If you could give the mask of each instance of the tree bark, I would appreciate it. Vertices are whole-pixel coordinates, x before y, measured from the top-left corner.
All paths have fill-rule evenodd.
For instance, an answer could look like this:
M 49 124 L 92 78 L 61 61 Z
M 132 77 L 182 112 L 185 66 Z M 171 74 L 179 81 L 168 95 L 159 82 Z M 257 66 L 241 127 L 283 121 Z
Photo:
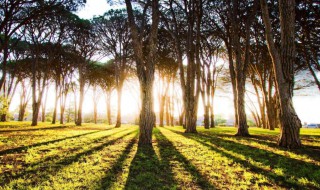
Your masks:
M 112 125 L 111 112 L 111 93 L 112 92 L 108 91 L 106 93 L 106 106 L 107 116 L 106 114 L 107 118 L 107 121 L 109 125 Z
M 118 128 L 121 126 L 121 107 L 122 97 L 122 93 L 123 81 L 120 81 L 118 86 L 117 89 L 117 115 L 116 123 L 115 127 Z
M 160 106 L 159 113 L 159 126 L 162 127 L 164 126 L 164 115 L 165 101 L 165 97 L 164 95 L 160 95 L 160 103 L 159 108 Z
M 79 104 L 77 114 L 77 119 L 76 124 L 77 126 L 81 126 L 82 124 L 82 110 L 84 98 L 84 86 L 83 82 L 84 84 L 83 80 L 81 83 L 80 81 L 80 91 Z
M 125 0 L 126 4 L 128 16 L 129 24 L 131 30 L 131 34 L 133 45 L 134 54 L 137 68 L 137 75 L 140 83 L 141 103 L 141 107 L 139 125 L 140 132 L 139 133 L 139 145 L 152 145 L 152 131 L 155 124 L 155 115 L 153 105 L 153 87 L 155 67 L 155 63 L 157 44 L 157 39 L 159 19 L 159 2 L 156 0 L 151 1 L 152 15 L 152 22 L 150 30 L 148 33 L 148 39 L 146 44 L 143 44 L 143 39 L 145 36 L 142 37 L 138 30 L 137 26 L 135 22 L 134 15 L 131 2 L 130 0 Z M 148 51 L 144 53 L 144 49 L 148 49 Z
M 281 125 L 280 130 L 280 137 L 278 141 L 278 145 L 282 147 L 291 148 L 297 148 L 301 146 L 299 134 L 301 126 L 301 122 L 295 111 L 292 101 L 293 91 L 294 75 L 294 71 L 293 67 L 295 62 L 295 54 L 296 56 L 295 47 L 295 0 L 279 0 L 280 21 L 281 41 L 281 53 L 279 53 L 275 47 L 267 3 L 266 0 L 260 0 L 261 7 L 263 20 L 265 25 L 267 43 L 270 54 L 272 58 L 273 66 L 274 71 L 276 80 L 276 86 L 280 102 L 280 121 Z
M 58 81 L 56 81 L 55 92 L 55 102 L 54 107 L 52 120 L 52 124 L 55 124 L 56 122 L 57 111 L 58 97 L 58 91 L 59 93 L 58 88 Z

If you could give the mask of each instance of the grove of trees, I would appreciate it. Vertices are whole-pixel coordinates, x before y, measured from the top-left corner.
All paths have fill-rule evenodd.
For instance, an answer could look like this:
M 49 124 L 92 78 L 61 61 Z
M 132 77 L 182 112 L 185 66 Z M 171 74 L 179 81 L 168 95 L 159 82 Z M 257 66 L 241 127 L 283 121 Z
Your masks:
M 104 15 L 96 16 L 89 20 L 79 18 L 74 12 L 85 5 L 85 0 L 0 0 L 0 51 L 1 73 L 0 77 L 1 107 L 1 121 L 7 121 L 12 98 L 17 93 L 19 97 L 18 120 L 24 121 L 29 104 L 32 111 L 32 126 L 36 126 L 40 118 L 44 121 L 48 96 L 48 88 L 54 87 L 54 107 L 52 115 L 52 123 L 56 123 L 59 118 L 61 124 L 70 121 L 70 115 L 67 101 L 73 98 L 72 119 L 79 127 L 83 121 L 83 103 L 88 89 L 92 90 L 93 122 L 98 123 L 98 100 L 103 96 L 106 101 L 106 122 L 120 128 L 122 122 L 121 111 L 122 93 L 125 82 L 129 80 L 138 80 L 140 90 L 140 114 L 138 120 L 140 129 L 139 145 L 152 144 L 152 130 L 159 117 L 159 126 L 181 124 L 187 133 L 197 133 L 198 108 L 203 108 L 203 124 L 206 129 L 215 127 L 214 100 L 216 89 L 230 85 L 233 95 L 235 128 L 239 129 L 235 135 L 244 137 L 249 136 L 248 115 L 252 115 L 257 127 L 273 130 L 280 127 L 279 147 L 296 148 L 301 146 L 299 134 L 301 123 L 292 102 L 294 90 L 315 84 L 320 89 L 319 75 L 320 69 L 320 4 L 310 0 L 175 0 L 108 1 L 110 3 L 119 3 L 125 5 L 125 9 L 113 9 L 106 11 Z M 309 84 L 297 85 L 294 77 L 306 72 L 312 80 Z M 248 110 L 246 95 L 251 90 L 256 98 L 257 108 Z M 117 95 L 117 107 L 116 120 L 112 121 L 111 97 L 115 91 Z M 157 97 L 159 104 L 159 116 L 154 112 L 154 101 Z M 106 63 L 99 62 L 97 57 L 109 57 Z M 154 94 L 155 83 L 159 85 L 158 94 Z M 220 65 L 218 60 L 225 60 L 227 65 Z

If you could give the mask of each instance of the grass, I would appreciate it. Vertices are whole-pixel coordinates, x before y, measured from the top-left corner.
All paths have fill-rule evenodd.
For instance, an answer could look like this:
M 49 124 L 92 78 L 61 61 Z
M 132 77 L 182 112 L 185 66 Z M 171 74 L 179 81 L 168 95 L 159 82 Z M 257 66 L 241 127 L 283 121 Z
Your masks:
M 301 137 L 304 147 L 297 150 L 288 150 L 277 147 L 276 139 L 279 132 L 254 128 L 250 128 L 251 138 L 234 137 L 235 129 L 231 127 L 216 128 L 208 130 L 198 127 L 198 134 L 184 134 L 182 127 L 160 127 L 153 129 L 153 147 L 137 147 L 138 127 L 126 125 L 120 128 L 103 125 L 85 124 L 81 128 L 73 125 L 51 125 L 43 122 L 39 127 L 30 127 L 30 123 L 9 122 L 0 124 L 0 189 L 291 189 L 320 189 L 320 129 L 301 129 Z

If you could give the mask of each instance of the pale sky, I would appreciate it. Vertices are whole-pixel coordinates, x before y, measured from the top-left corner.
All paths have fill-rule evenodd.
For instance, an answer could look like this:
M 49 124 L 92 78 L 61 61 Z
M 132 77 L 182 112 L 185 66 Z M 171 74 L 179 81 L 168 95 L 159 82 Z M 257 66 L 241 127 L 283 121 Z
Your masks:
M 86 19 L 90 19 L 94 16 L 97 16 L 102 15 L 108 10 L 112 8 L 107 2 L 107 0 L 87 0 L 85 7 L 81 8 L 76 14 L 80 17 Z

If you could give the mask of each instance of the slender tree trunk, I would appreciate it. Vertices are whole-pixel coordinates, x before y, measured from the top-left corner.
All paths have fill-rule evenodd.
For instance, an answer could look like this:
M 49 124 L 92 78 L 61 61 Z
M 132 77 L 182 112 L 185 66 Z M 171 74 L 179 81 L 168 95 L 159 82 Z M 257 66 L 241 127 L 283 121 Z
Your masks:
M 301 126 L 301 122 L 295 111 L 292 101 L 293 92 L 294 72 L 293 68 L 295 61 L 295 0 L 279 0 L 280 21 L 281 39 L 281 53 L 278 52 L 275 47 L 274 41 L 267 3 L 266 0 L 260 0 L 262 15 L 265 26 L 267 43 L 270 55 L 271 55 L 273 63 L 273 67 L 276 78 L 276 86 L 280 102 L 280 121 L 281 125 L 280 132 L 280 137 L 278 142 L 279 146 L 289 148 L 296 148 L 301 146 L 301 143 L 299 135 Z
M 27 105 L 21 105 L 20 104 L 19 109 L 18 121 L 23 121 L 24 119 L 25 112 L 26 106 Z
M 56 80 L 55 93 L 56 93 L 55 96 L 55 102 L 54 107 L 52 120 L 52 124 L 55 124 L 56 122 L 57 111 L 58 97 L 58 91 L 59 93 L 58 88 L 58 83 Z
M 244 98 L 245 92 L 245 75 L 244 77 L 242 73 L 237 73 L 237 99 L 238 117 L 238 131 L 236 135 L 239 136 L 249 136 L 248 126 L 247 124 L 245 108 L 245 102 Z
M 234 121 L 234 126 L 237 127 L 238 125 L 238 116 L 237 109 L 238 111 L 237 104 L 237 96 L 236 83 L 236 79 L 234 65 L 233 57 L 231 48 L 227 48 L 228 50 L 229 67 L 230 77 L 232 86 L 233 96 L 234 112 L 235 112 Z
M 106 96 L 106 103 L 107 117 L 107 121 L 109 125 L 112 125 L 111 112 L 111 92 L 109 91 L 107 91 Z
M 116 123 L 115 127 L 117 128 L 121 126 L 121 107 L 122 97 L 122 93 L 123 81 L 120 81 L 119 86 L 117 88 L 118 101 L 117 104 L 117 116 Z
M 165 100 L 165 96 L 161 95 L 160 96 L 160 103 L 159 108 L 160 106 L 159 115 L 159 126 L 162 127 L 164 126 L 164 116 Z
M 60 124 L 64 124 L 64 117 L 65 105 L 61 105 L 60 108 Z
M 76 93 L 74 90 L 74 121 L 76 125 L 77 123 L 77 100 Z
M 76 124 L 77 126 L 81 126 L 82 124 L 82 109 L 84 98 L 84 86 L 83 82 L 81 82 L 80 87 L 79 104 L 77 114 L 77 120 Z

